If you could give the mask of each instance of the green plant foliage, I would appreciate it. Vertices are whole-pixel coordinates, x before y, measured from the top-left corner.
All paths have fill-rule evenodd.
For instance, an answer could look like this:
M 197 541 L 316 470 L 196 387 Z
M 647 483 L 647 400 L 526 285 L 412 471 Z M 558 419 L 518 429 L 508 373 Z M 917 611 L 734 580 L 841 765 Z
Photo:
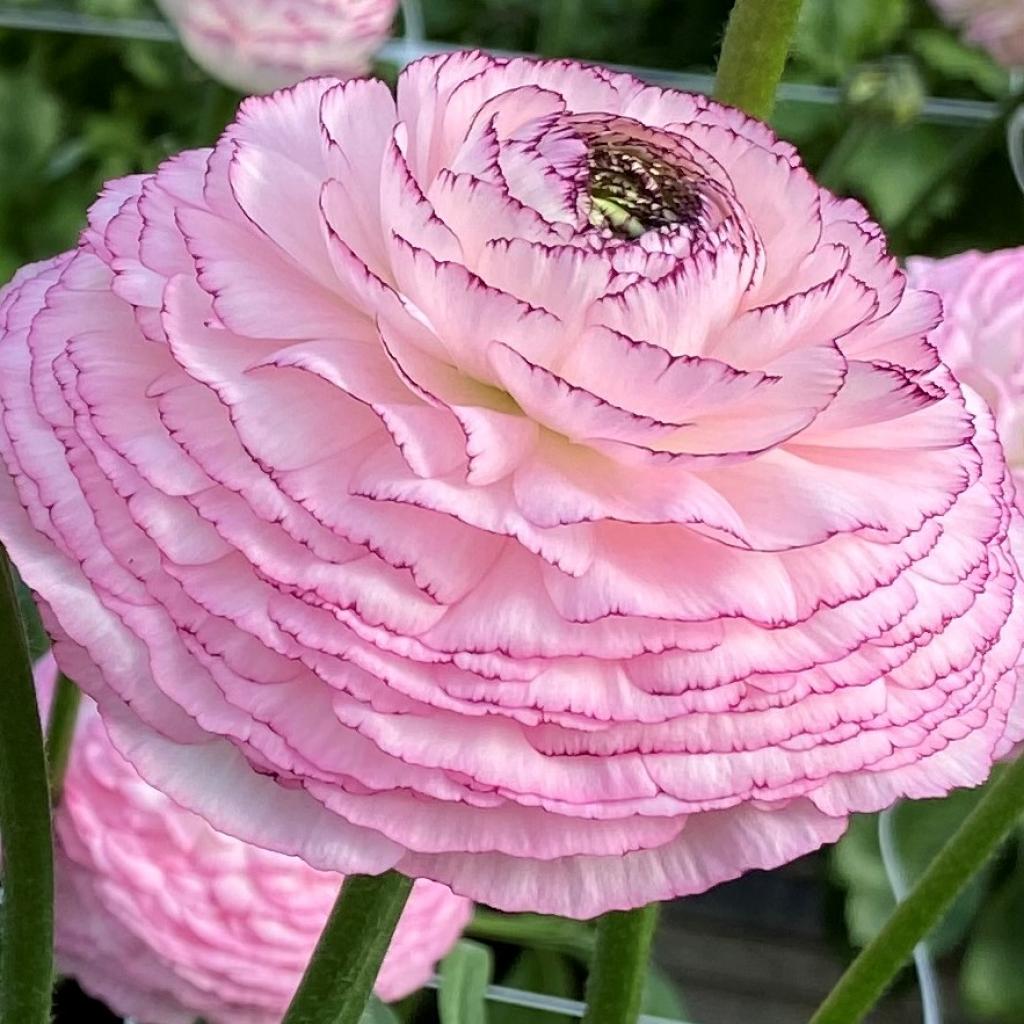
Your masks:
M 399 1024 L 399 1018 L 389 1007 L 373 995 L 370 1000 L 359 1024 Z
M 670 978 L 654 963 L 648 975 L 646 982 L 642 1007 L 644 1013 L 669 1019 L 682 1020 L 686 1015 L 686 1008 L 677 988 Z
M 931 71 L 951 81 L 965 81 L 975 86 L 982 92 L 994 97 L 1000 97 L 1006 94 L 1009 88 L 1009 73 L 993 61 L 984 51 L 966 44 L 942 29 L 920 29 L 910 34 L 909 39 L 910 48 Z
M 825 78 L 839 81 L 860 61 L 890 51 L 911 15 L 909 0 L 805 0 L 794 47 L 800 58 Z
M 880 854 L 877 816 L 860 815 L 854 819 L 844 839 L 835 848 L 833 866 L 837 877 L 847 890 L 846 919 L 851 940 L 857 945 L 864 945 L 877 933 L 894 908 L 895 902 Z M 907 882 L 913 883 L 960 823 L 980 800 L 984 787 L 971 790 L 958 790 L 946 799 L 909 802 L 899 805 L 893 812 L 894 839 Z M 984 896 L 988 880 L 983 872 L 964 890 L 929 941 L 936 952 L 947 951 L 963 938 Z
M 969 1009 L 985 1020 L 999 1021 L 1003 1024 L 1021 1024 L 1024 1020 L 1024 978 L 1021 924 L 1024 919 L 1024 865 L 1018 864 L 1015 871 L 995 892 L 979 916 L 973 937 L 965 956 L 961 981 L 965 1001 Z
M 438 1003 L 441 1024 L 484 1024 L 487 1020 L 486 991 L 490 983 L 493 969 L 493 957 L 490 948 L 474 941 L 462 939 L 444 959 L 440 968 L 440 984 Z
M 595 939 L 595 930 L 591 923 L 537 914 L 504 914 L 478 907 L 468 931 L 469 935 L 483 940 L 513 944 L 518 946 L 545 949 L 568 954 L 576 958 L 582 963 L 586 963 L 593 951 Z
M 1024 859 L 1017 840 L 1002 858 L 988 864 L 962 892 L 928 941 L 934 955 L 945 956 L 962 950 L 961 987 L 963 1002 L 971 1021 L 1024 1024 L 1024 940 L 1019 923 L 1024 919 Z M 876 816 L 858 816 L 832 854 L 832 872 L 846 892 L 845 913 L 849 937 L 855 945 L 865 945 L 879 930 L 895 904 L 880 854 Z M 980 800 L 988 786 L 970 790 L 958 790 L 945 799 L 903 803 L 895 810 L 893 822 L 897 848 L 908 883 L 912 884 L 945 841 Z
M 155 168 L 165 158 L 183 149 L 211 143 L 232 115 L 239 97 L 205 77 L 178 47 L 164 43 L 0 29 L 0 280 L 5 280 L 24 262 L 44 258 L 72 245 L 85 222 L 85 212 L 105 180 Z M 77 9 L 97 17 L 142 16 L 151 14 L 150 8 L 136 0 L 82 0 Z

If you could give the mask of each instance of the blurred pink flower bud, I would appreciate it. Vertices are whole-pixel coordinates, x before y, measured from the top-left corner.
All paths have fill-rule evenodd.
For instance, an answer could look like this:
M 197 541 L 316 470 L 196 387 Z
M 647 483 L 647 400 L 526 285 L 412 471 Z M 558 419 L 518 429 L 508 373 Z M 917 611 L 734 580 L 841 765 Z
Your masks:
M 932 0 L 933 6 L 947 22 L 962 29 L 966 40 L 985 49 L 1000 63 L 1011 68 L 1024 67 L 1024 3 L 1019 0 Z
M 372 56 L 389 35 L 398 7 L 398 0 L 156 0 L 161 8 L 176 26 L 186 49 L 196 62 L 213 77 L 247 93 L 269 92 L 313 76 L 328 74 L 343 79 L 362 76 L 369 71 Z

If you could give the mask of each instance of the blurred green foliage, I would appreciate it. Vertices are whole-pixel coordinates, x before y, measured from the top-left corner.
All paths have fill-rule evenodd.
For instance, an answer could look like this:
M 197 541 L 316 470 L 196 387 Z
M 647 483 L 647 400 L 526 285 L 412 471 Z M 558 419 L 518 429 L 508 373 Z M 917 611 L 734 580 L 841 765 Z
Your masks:
M 205 77 L 177 47 L 164 43 L 0 29 L 0 280 L 6 280 L 20 264 L 48 256 L 72 245 L 84 222 L 84 212 L 105 180 L 152 168 L 178 150 L 210 143 L 229 119 L 239 97 Z M 96 17 L 152 16 L 152 10 L 139 0 L 84 0 L 71 8 Z M 0 6 L 60 10 L 59 4 L 25 3 Z
M 936 124 L 922 118 L 928 96 L 982 100 L 997 106 L 1003 118 L 1012 108 L 1008 74 L 939 23 L 925 0 L 806 0 L 788 79 L 839 88 L 843 102 L 832 104 L 782 102 L 775 127 L 799 146 L 808 164 L 831 189 L 863 199 L 886 228 L 895 252 L 939 255 L 973 247 L 989 249 L 1024 243 L 1024 203 L 1006 160 L 1002 119 L 974 124 Z M 211 144 L 230 117 L 240 97 L 207 78 L 174 44 L 0 29 L 0 282 L 20 265 L 73 245 L 88 205 L 105 179 L 152 169 L 165 157 L 184 148 Z M 711 72 L 730 3 L 726 0 L 424 0 L 428 37 L 453 43 L 668 69 Z M 1024 1023 L 1024 942 L 1018 922 L 1024 918 L 1024 871 L 1013 849 L 962 895 L 932 940 L 936 952 L 962 955 L 962 988 L 967 1006 L 981 1021 Z M 502 984 L 578 999 L 589 934 L 581 925 L 527 915 L 500 920 L 494 914 L 478 934 L 496 949 L 495 976 Z M 847 924 L 854 945 L 870 939 L 893 906 L 880 858 L 875 821 L 866 817 L 856 822 L 833 857 L 834 875 L 847 892 Z M 904 807 L 895 813 L 897 839 L 908 875 L 913 879 L 978 798 L 974 792 Z M 156 17 L 147 0 L 0 0 L 0 7 L 72 10 L 93 17 Z M 647 1009 L 669 1017 L 683 1013 L 673 987 L 655 970 L 649 980 Z M 469 946 L 451 966 L 473 987 L 491 972 L 489 963 Z M 398 1010 L 402 1020 L 434 1020 L 433 999 L 413 997 Z M 536 1016 L 510 1006 L 490 1006 L 489 1024 L 525 1024 Z

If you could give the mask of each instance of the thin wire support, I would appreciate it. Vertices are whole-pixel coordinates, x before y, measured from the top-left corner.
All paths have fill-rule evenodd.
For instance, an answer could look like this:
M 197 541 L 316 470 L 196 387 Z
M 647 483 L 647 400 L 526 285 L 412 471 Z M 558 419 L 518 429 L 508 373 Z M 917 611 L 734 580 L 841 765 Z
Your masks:
M 401 0 L 401 7 L 404 29 L 403 41 L 415 52 L 422 51 L 426 38 L 425 22 L 421 0 Z
M 909 886 L 895 836 L 894 821 L 895 808 L 890 808 L 880 813 L 878 821 L 878 834 L 882 860 L 889 884 L 897 903 L 903 902 L 909 891 Z M 921 995 L 923 1024 L 943 1024 L 943 1016 L 941 994 L 933 959 L 926 939 L 914 948 L 914 961 Z
M 499 985 L 489 985 L 486 991 L 487 1001 L 537 1010 L 545 1014 L 569 1016 L 578 1019 L 583 1017 L 586 1005 L 580 1001 L 517 989 Z M 638 1024 L 688 1024 L 688 1022 L 644 1014 L 640 1016 Z M 427 987 L 436 989 L 440 987 L 440 979 L 435 976 L 427 983 Z

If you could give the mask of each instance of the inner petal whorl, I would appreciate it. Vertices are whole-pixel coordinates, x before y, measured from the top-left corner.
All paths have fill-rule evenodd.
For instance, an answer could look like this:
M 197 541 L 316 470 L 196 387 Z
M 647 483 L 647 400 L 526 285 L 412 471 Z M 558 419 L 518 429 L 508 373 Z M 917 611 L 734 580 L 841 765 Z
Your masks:
M 590 198 L 589 221 L 592 226 L 622 238 L 636 239 L 649 231 L 696 223 L 704 207 L 700 194 L 689 174 L 671 159 L 671 154 L 650 142 L 623 135 L 595 137 L 590 146 L 588 156 L 588 194 Z

